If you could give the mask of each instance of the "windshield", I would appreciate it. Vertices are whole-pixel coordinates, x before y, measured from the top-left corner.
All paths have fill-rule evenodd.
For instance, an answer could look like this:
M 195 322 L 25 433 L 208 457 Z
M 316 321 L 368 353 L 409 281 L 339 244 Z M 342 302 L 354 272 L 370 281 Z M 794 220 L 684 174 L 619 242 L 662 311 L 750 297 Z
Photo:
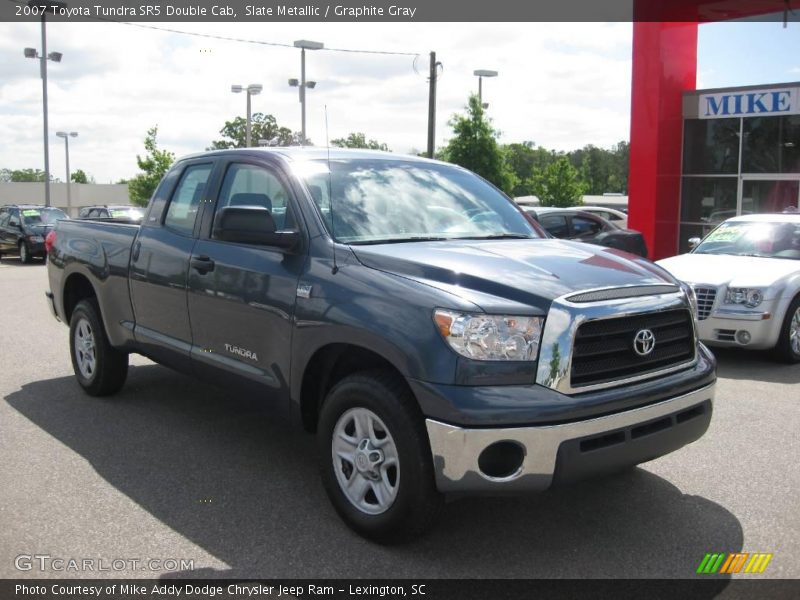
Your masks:
M 706 236 L 702 242 L 693 252 L 699 254 L 724 254 L 791 259 L 800 260 L 800 222 L 729 221 L 723 223 Z
M 57 220 L 68 218 L 66 214 L 59 209 L 51 208 L 44 208 L 40 209 L 22 209 L 21 211 L 22 219 L 25 224 L 30 226 L 43 225 L 49 225 L 54 224 Z
M 296 163 L 292 168 L 305 183 L 329 231 L 336 240 L 344 243 L 359 244 L 453 239 L 534 238 L 540 237 L 511 201 L 478 177 L 464 170 L 446 165 L 389 159 L 338 159 L 329 162 L 321 160 Z

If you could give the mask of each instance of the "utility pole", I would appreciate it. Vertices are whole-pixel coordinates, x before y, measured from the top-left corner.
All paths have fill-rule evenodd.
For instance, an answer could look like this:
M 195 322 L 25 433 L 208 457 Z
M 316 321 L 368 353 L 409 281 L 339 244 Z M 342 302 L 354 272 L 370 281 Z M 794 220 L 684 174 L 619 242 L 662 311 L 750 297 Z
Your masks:
M 437 67 L 441 65 L 436 60 L 436 52 L 430 52 L 429 92 L 428 128 L 427 153 L 428 158 L 433 158 L 435 147 L 435 129 L 436 107 Z

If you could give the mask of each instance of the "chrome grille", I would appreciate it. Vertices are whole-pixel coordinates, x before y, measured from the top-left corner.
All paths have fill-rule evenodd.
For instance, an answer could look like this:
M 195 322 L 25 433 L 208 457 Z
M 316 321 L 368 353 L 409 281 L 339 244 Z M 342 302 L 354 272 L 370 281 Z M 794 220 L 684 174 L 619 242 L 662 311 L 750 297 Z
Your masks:
M 698 320 L 705 320 L 710 314 L 712 310 L 717 292 L 716 288 L 701 286 L 696 286 L 694 289 L 698 306 Z
M 574 341 L 570 377 L 572 387 L 579 387 L 639 376 L 685 363 L 694 358 L 695 347 L 692 317 L 689 310 L 682 308 L 615 318 L 587 321 L 578 328 Z M 650 355 L 640 356 L 634 350 L 634 337 L 641 329 L 649 329 L 655 335 L 655 345 Z

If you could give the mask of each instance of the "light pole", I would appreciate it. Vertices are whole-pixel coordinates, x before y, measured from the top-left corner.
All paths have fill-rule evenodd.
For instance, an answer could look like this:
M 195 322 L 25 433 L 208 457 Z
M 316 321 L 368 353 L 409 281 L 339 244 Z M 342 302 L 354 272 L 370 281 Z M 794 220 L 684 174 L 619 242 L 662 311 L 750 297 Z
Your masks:
M 56 132 L 56 136 L 64 139 L 65 143 L 66 167 L 67 198 L 67 215 L 71 217 L 71 179 L 69 163 L 69 137 L 77 137 L 78 133 L 73 131 L 68 133 L 63 131 Z
M 247 96 L 246 111 L 247 109 L 246 126 L 246 147 L 251 147 L 251 96 L 257 95 L 262 91 L 263 87 L 261 84 L 250 84 L 245 88 L 241 85 L 232 85 L 230 90 L 234 93 L 240 93 L 245 90 Z
M 478 91 L 479 101 L 484 109 L 488 108 L 488 103 L 484 104 L 482 101 L 482 79 L 485 77 L 489 78 L 498 76 L 498 72 L 491 70 L 484 70 L 476 70 L 472 73 L 479 78 L 479 82 Z
M 305 40 L 298 40 L 294 42 L 294 46 L 301 49 L 301 77 L 299 83 L 297 79 L 289 79 L 289 86 L 299 86 L 299 100 L 301 104 L 301 134 L 303 146 L 306 142 L 306 88 L 313 89 L 317 83 L 313 81 L 306 81 L 305 66 L 305 50 L 318 50 L 324 48 L 324 44 L 320 42 Z
M 41 10 L 41 31 L 42 51 L 40 55 L 35 48 L 24 48 L 24 57 L 40 60 L 40 75 L 42 80 L 43 98 L 43 131 L 44 153 L 45 197 L 45 205 L 50 207 L 50 184 L 48 130 L 48 107 L 47 84 L 47 61 L 61 62 L 62 54 L 58 52 L 47 53 L 46 32 L 46 12 L 53 12 L 57 9 L 66 9 L 67 3 L 55 1 L 46 3 L 30 0 L 27 5 Z

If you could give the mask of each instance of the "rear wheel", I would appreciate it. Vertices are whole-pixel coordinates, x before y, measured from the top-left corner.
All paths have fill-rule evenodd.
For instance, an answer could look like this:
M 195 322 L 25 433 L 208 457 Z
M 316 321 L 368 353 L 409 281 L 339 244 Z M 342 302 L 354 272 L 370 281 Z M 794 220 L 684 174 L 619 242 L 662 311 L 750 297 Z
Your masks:
M 79 302 L 73 311 L 70 321 L 70 348 L 74 373 L 79 383 L 89 395 L 96 396 L 110 395 L 118 391 L 125 382 L 128 366 L 128 354 L 120 351 L 112 347 L 107 337 L 96 301 L 92 298 Z
M 442 498 L 435 486 L 431 454 L 422 416 L 412 395 L 400 377 L 388 371 L 372 371 L 346 377 L 334 387 L 326 398 L 321 411 L 318 433 L 318 448 L 322 479 L 331 502 L 344 521 L 360 535 L 381 543 L 400 542 L 419 536 L 432 525 L 442 504 Z
M 21 241 L 19 245 L 19 253 L 20 261 L 25 264 L 28 264 L 32 262 L 32 256 L 31 256 L 26 242 Z
M 774 350 L 777 358 L 783 362 L 792 363 L 800 362 L 800 295 L 797 295 L 790 304 L 783 321 L 779 338 Z

